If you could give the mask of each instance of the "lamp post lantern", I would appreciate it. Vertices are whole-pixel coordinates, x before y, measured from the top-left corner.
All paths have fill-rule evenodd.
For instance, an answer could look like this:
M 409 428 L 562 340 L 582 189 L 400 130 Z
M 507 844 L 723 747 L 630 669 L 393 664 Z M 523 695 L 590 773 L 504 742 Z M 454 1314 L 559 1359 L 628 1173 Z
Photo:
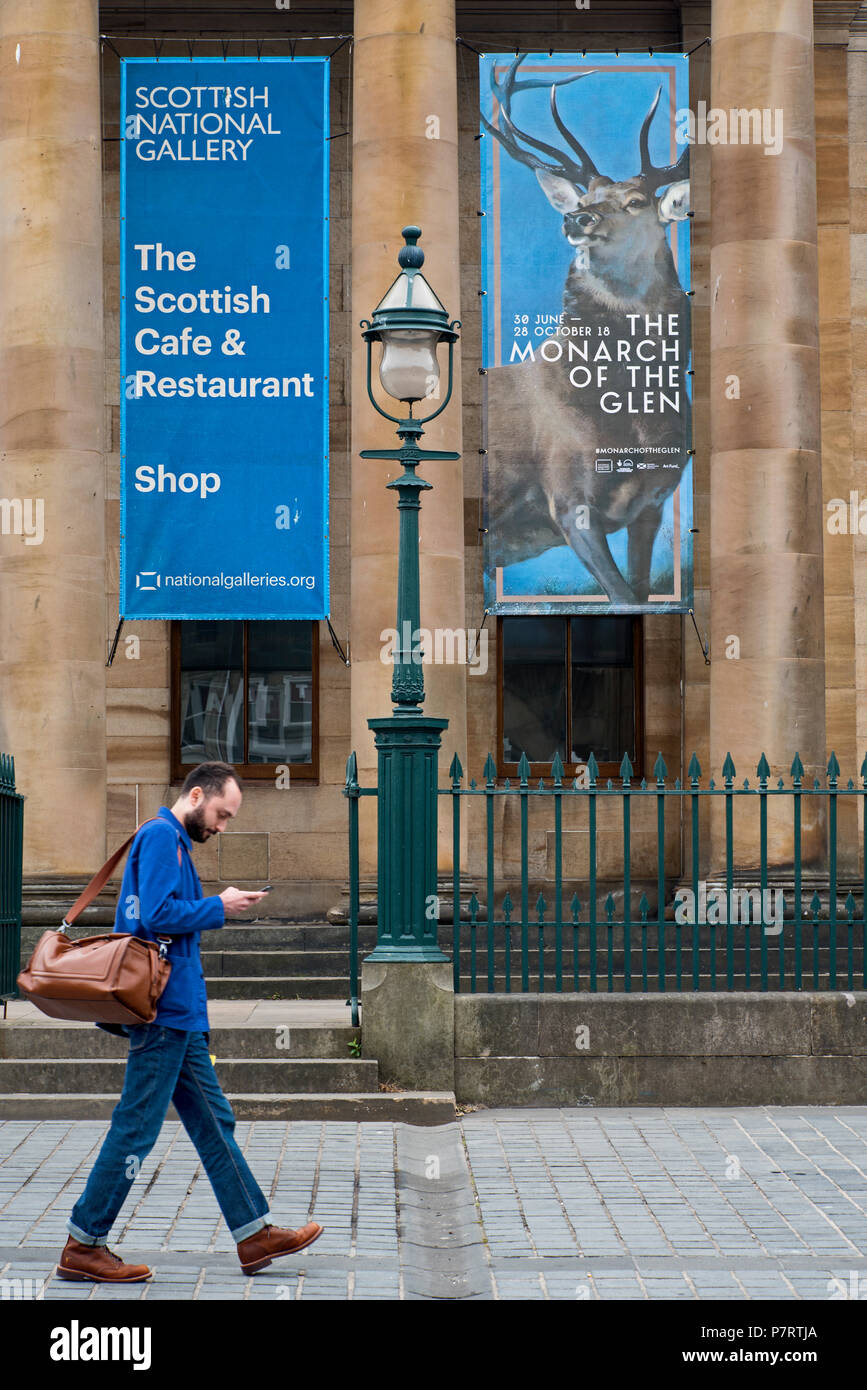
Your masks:
M 452 321 L 421 272 L 425 254 L 417 244 L 422 229 L 410 225 L 402 230 L 405 243 L 397 256 L 401 272 L 371 316 L 360 323 L 367 346 L 367 391 L 375 410 L 396 425 L 400 448 L 362 450 L 360 458 L 396 460 L 403 471 L 386 486 L 398 492 L 399 534 L 396 644 L 393 656 L 392 715 L 368 719 L 378 753 L 378 930 L 377 945 L 368 960 L 415 961 L 447 961 L 438 944 L 436 903 L 438 751 L 447 720 L 423 714 L 424 686 L 420 652 L 416 644 L 420 620 L 418 513 L 421 493 L 433 486 L 415 473 L 421 461 L 455 461 L 459 453 L 419 447 L 424 425 L 441 413 L 451 398 L 453 382 L 453 351 L 460 322 Z M 377 403 L 372 388 L 372 343 L 383 345 L 378 375 L 385 393 L 408 406 L 408 414 L 392 416 Z M 437 346 L 448 343 L 448 382 L 442 405 L 420 418 L 413 416 L 413 405 L 438 398 L 440 374 Z

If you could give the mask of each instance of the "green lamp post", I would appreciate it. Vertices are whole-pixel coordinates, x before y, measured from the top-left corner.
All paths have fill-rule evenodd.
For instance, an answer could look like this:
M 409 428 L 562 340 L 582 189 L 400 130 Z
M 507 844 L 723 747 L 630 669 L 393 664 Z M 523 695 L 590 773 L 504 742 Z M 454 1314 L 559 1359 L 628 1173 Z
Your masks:
M 438 944 L 436 907 L 438 750 L 448 720 L 423 714 L 424 688 L 421 655 L 414 643 L 420 624 L 419 560 L 419 527 L 420 493 L 432 487 L 415 472 L 422 460 L 458 460 L 458 452 L 420 448 L 423 426 L 440 414 L 450 401 L 453 383 L 453 350 L 460 322 L 452 321 L 421 272 L 425 254 L 417 244 L 422 229 L 410 225 L 401 231 L 406 243 L 397 256 L 401 272 L 369 319 L 360 321 L 367 348 L 367 390 L 374 409 L 397 426 L 400 448 L 363 450 L 360 458 L 396 460 L 404 471 L 386 486 L 398 492 L 399 534 L 397 613 L 398 642 L 393 655 L 392 716 L 368 719 L 378 753 L 378 943 L 367 960 L 416 961 L 447 961 Z M 395 417 L 382 408 L 374 397 L 371 381 L 372 343 L 383 345 L 378 374 L 385 393 L 408 406 L 406 415 Z M 413 405 L 436 398 L 440 376 L 437 347 L 448 342 L 448 385 L 441 406 L 420 418 L 413 417 Z

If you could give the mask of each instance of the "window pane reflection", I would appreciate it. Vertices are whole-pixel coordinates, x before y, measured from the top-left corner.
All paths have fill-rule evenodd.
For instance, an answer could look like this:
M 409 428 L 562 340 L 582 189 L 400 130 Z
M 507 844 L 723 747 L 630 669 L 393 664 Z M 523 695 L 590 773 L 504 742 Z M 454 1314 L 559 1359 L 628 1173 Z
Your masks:
M 309 763 L 312 759 L 313 670 L 312 665 L 312 628 L 310 624 L 269 621 L 251 621 L 248 626 L 248 763 Z
M 572 618 L 572 759 L 585 762 L 592 751 L 598 762 L 621 762 L 624 752 L 635 764 L 635 705 L 632 630 L 632 619 L 615 617 L 587 618 Z
M 530 762 L 551 762 L 556 751 L 566 759 L 566 626 L 561 618 L 534 618 L 527 620 L 504 620 L 502 627 L 503 646 L 503 758 L 509 762 L 517 762 L 524 752 Z
M 209 760 L 243 763 L 242 685 L 243 667 L 243 623 L 192 621 L 181 625 L 181 674 L 180 687 L 181 739 L 181 763 L 194 765 Z

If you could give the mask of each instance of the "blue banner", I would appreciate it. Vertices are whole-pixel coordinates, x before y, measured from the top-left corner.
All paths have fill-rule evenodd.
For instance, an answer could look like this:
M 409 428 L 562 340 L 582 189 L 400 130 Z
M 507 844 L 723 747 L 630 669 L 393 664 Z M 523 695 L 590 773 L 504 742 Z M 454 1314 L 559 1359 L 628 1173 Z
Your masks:
M 121 89 L 121 615 L 133 619 L 316 619 L 329 613 L 328 544 L 328 59 L 298 58 L 123 59 Z
M 499 614 L 687 611 L 692 604 L 692 427 L 691 423 L 689 154 L 683 133 L 688 123 L 688 62 L 684 55 L 546 54 L 488 54 L 480 60 L 484 398 L 485 610 Z

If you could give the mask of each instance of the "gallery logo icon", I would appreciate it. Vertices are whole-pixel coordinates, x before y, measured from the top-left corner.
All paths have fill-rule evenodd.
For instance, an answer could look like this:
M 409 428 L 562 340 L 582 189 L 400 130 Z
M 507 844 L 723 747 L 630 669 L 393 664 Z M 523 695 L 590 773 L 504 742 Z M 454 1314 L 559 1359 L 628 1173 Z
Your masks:
M 601 457 L 596 459 L 596 471 L 600 473 L 611 473 L 613 470 L 613 463 L 611 457 Z
M 145 591 L 156 591 L 160 586 L 160 576 L 158 572 L 139 572 L 136 576 L 136 588 Z M 155 580 L 155 582 L 144 582 L 149 580 Z
M 629 472 L 633 471 L 634 465 L 633 459 L 629 457 L 625 457 L 618 460 L 617 465 L 617 471 L 622 472 Z

